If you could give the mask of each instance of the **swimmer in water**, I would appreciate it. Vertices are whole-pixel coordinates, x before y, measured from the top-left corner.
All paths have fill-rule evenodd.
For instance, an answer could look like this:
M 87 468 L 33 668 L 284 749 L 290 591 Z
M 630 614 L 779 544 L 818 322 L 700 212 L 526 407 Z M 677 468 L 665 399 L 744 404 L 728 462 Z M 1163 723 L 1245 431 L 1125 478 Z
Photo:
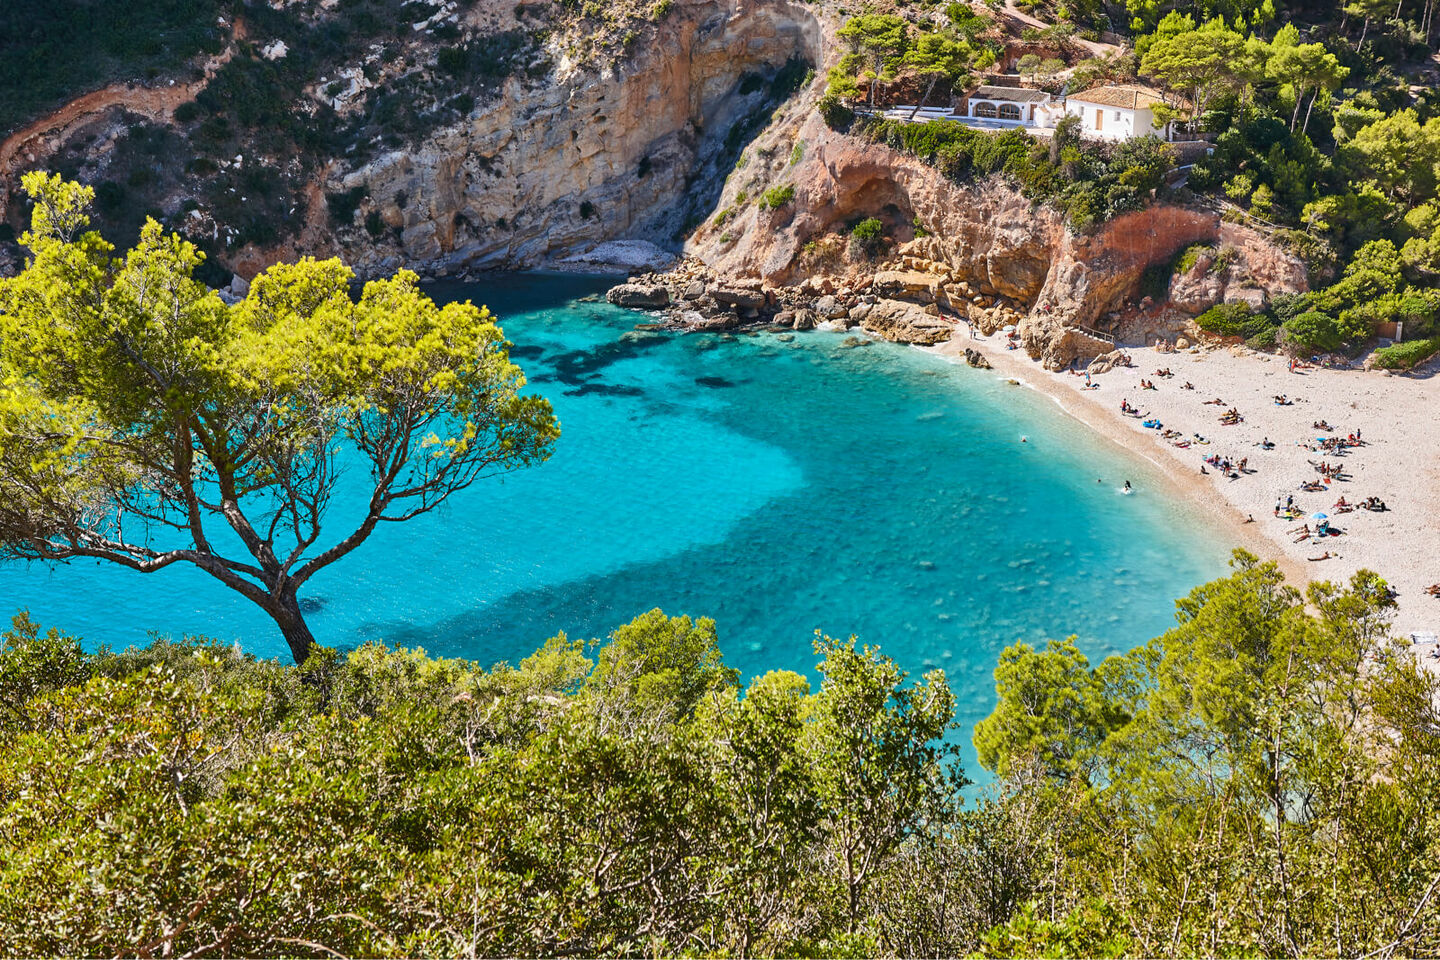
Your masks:
M 1126 480 L 1124 484 L 1124 491 L 1128 493 L 1132 490 L 1130 481 Z
M 1028 436 L 1021 435 L 1023 436 L 1020 438 L 1020 442 L 1025 443 L 1029 442 L 1028 441 Z

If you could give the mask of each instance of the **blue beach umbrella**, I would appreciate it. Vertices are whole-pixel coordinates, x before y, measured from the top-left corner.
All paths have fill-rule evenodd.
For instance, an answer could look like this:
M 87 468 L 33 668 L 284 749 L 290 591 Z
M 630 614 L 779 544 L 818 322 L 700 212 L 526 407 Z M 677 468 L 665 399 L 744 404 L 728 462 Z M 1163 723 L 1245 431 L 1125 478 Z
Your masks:
M 1328 519 L 1328 515 L 1322 512 L 1318 512 L 1311 515 L 1310 519 L 1317 520 L 1324 520 Z

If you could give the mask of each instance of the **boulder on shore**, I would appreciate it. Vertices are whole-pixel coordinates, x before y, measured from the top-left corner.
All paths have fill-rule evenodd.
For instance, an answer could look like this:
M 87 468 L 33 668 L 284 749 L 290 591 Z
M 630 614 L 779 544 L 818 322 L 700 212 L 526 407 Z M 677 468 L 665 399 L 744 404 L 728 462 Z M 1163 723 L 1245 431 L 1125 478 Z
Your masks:
M 848 315 L 848 309 L 834 296 L 828 294 L 819 298 L 815 305 L 816 312 L 822 317 L 828 319 L 839 319 Z
M 992 369 L 992 366 L 986 357 L 978 351 L 973 348 L 966 348 L 964 352 L 965 359 L 968 365 L 974 368 L 981 369 Z
M 912 343 L 928 345 L 939 343 L 950 338 L 954 328 L 953 323 L 914 304 L 893 300 L 881 299 L 875 304 L 862 320 L 862 327 L 892 342 Z
M 733 286 L 717 286 L 710 291 L 710 296 L 718 305 L 734 307 L 738 310 L 755 310 L 764 305 L 767 299 L 761 291 L 744 289 Z
M 876 273 L 873 280 L 873 290 L 880 297 L 926 303 L 931 303 L 935 301 L 946 277 L 913 270 L 887 270 Z
M 611 288 L 607 293 L 607 300 L 617 306 L 640 309 L 659 309 L 670 305 L 669 292 L 665 286 L 658 284 L 639 284 L 625 283 Z

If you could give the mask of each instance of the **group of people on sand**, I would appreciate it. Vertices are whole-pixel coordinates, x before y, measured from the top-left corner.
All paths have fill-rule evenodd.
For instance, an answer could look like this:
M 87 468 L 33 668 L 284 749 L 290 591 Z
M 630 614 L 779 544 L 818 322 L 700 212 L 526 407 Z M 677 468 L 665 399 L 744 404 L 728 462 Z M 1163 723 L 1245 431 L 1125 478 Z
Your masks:
M 1223 425 L 1235 425 L 1244 422 L 1244 418 L 1239 412 L 1237 408 L 1232 406 L 1231 408 L 1221 415 L 1219 422 Z
M 1274 395 L 1273 399 L 1276 406 L 1288 406 L 1293 405 L 1295 401 L 1289 398 L 1284 394 L 1279 395 Z
M 1362 445 L 1358 438 L 1357 434 L 1350 434 L 1347 438 L 1333 437 L 1316 438 L 1316 442 L 1310 445 L 1310 449 L 1336 455 L 1343 455 L 1348 449 Z

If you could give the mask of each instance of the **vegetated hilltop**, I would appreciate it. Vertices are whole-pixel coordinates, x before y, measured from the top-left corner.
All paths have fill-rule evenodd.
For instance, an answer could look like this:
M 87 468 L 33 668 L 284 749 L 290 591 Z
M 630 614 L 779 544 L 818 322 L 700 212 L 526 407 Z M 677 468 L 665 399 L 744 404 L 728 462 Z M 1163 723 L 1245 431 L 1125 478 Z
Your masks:
M 1014 21 L 966 4 L 855 15 L 839 32 L 818 113 L 764 133 L 733 174 L 716 217 L 692 237 L 691 250 L 711 264 L 781 283 L 797 273 L 835 274 L 838 286 L 860 291 L 875 269 L 929 273 L 928 283 L 961 286 L 960 296 L 929 297 L 991 328 L 1024 313 L 1035 330 L 1056 316 L 1135 339 L 1174 338 L 1197 313 L 1207 332 L 1305 352 L 1357 349 L 1399 322 L 1409 343 L 1377 353 L 1376 363 L 1403 366 L 1435 350 L 1437 224 L 1435 171 L 1440 160 L 1440 113 L 1429 4 L 1391 8 L 1285 9 L 1283 18 L 1268 4 L 1203 5 L 1186 13 L 1133 4 L 1128 23 L 1118 23 L 1096 6 L 1031 11 L 1073 20 L 1016 30 Z M 1058 94 L 1110 83 L 1146 82 L 1162 94 L 1156 119 L 1181 121 L 1182 145 L 1138 140 L 1104 146 L 1084 137 L 1075 118 L 1066 118 L 1048 135 L 982 132 L 948 121 L 906 123 L 909 105 L 945 103 L 1010 63 L 1026 82 Z M 1056 367 L 1106 348 L 1099 340 L 1054 351 L 1054 336 L 1037 336 L 1026 345 Z M 998 299 L 1008 312 L 997 324 L 989 308 Z M 895 104 L 908 105 L 882 119 L 873 112 Z
M 230 0 L 193 13 L 213 29 L 220 12 L 221 47 L 243 29 L 238 51 L 188 104 L 155 119 L 127 115 L 122 103 L 97 114 L 86 128 L 32 134 L 3 174 L 13 197 L 21 170 L 43 165 L 97 186 L 101 227 L 125 240 L 150 213 L 183 230 L 221 262 L 245 275 L 282 256 L 341 251 L 364 272 L 378 273 L 402 263 L 432 272 L 453 273 L 476 267 L 520 267 L 619 236 L 646 237 L 674 244 L 690 219 L 706 215 L 707 183 L 755 123 L 796 92 L 820 49 L 819 30 L 808 9 L 786 3 L 739 5 L 659 0 L 653 3 L 432 3 L 367 0 L 313 4 Z M 17 201 L 3 211 L 12 231 L 25 221 Z M 134 78 L 117 64 L 110 77 Z
M 298 254 L 339 252 L 367 275 L 405 265 L 436 274 L 533 266 L 624 237 L 691 251 L 725 274 L 792 286 L 818 274 L 859 281 L 911 239 L 933 239 L 924 252 L 991 308 L 1034 319 L 1035 343 L 1052 366 L 1094 354 L 1103 340 L 1054 348 L 1060 326 L 1076 323 L 1131 337 L 1176 336 L 1196 314 L 1209 332 L 1307 352 L 1355 348 L 1400 322 L 1408 342 L 1376 356 L 1383 365 L 1404 366 L 1425 355 L 1437 309 L 1440 238 L 1435 171 L 1440 152 L 1432 3 L 1414 0 L 1391 7 L 1205 3 L 1184 13 L 1142 0 L 1121 8 L 1091 2 L 1008 7 L 929 2 L 854 9 L 794 2 L 523 3 L 348 0 L 317 4 L 221 0 L 177 10 L 146 0 L 137 22 L 169 17 L 147 44 L 121 24 L 107 54 L 72 78 L 42 57 L 43 76 L 11 123 L 102 80 L 204 84 L 192 101 L 144 120 L 115 105 L 50 135 L 41 123 L 1 173 L 12 186 L 19 169 L 41 164 L 97 184 L 103 227 L 122 239 L 154 212 L 207 248 L 213 283 Z M 1101 146 L 1064 121 L 1051 138 L 857 116 L 857 107 L 950 103 L 976 83 L 1005 74 L 1057 94 L 1107 83 L 1148 82 L 1164 96 L 1157 112 L 1195 142 L 1179 149 L 1144 140 Z M 56 18 L 82 16 L 88 5 L 72 0 L 9 41 L 22 54 L 57 46 Z M 207 83 L 190 72 L 234 48 Z M 13 231 L 24 219 L 13 200 L 4 214 Z
M 1311 587 L 1312 614 L 1272 567 L 1239 554 L 1233 576 L 1200 587 L 1179 603 L 1178 626 L 1149 644 L 1092 667 L 1071 641 L 1007 648 L 996 671 L 999 704 L 974 733 L 980 759 L 1000 777 L 978 800 L 963 801 L 953 747 L 938 741 L 950 725 L 954 698 L 939 670 L 915 682 L 877 650 L 827 638 L 815 643 L 820 684 L 781 670 L 741 685 L 723 661 L 714 623 L 647 613 L 596 647 L 560 635 L 517 665 L 491 668 L 371 644 L 345 655 L 318 648 L 302 666 L 282 667 L 203 640 L 86 656 L 75 641 L 19 618 L 0 646 L 0 949 L 14 955 L 556 956 L 560 955 L 1025 956 L 1431 955 L 1440 947 L 1437 680 L 1404 654 L 1387 658 L 1385 585 L 1363 572 L 1346 588 Z

